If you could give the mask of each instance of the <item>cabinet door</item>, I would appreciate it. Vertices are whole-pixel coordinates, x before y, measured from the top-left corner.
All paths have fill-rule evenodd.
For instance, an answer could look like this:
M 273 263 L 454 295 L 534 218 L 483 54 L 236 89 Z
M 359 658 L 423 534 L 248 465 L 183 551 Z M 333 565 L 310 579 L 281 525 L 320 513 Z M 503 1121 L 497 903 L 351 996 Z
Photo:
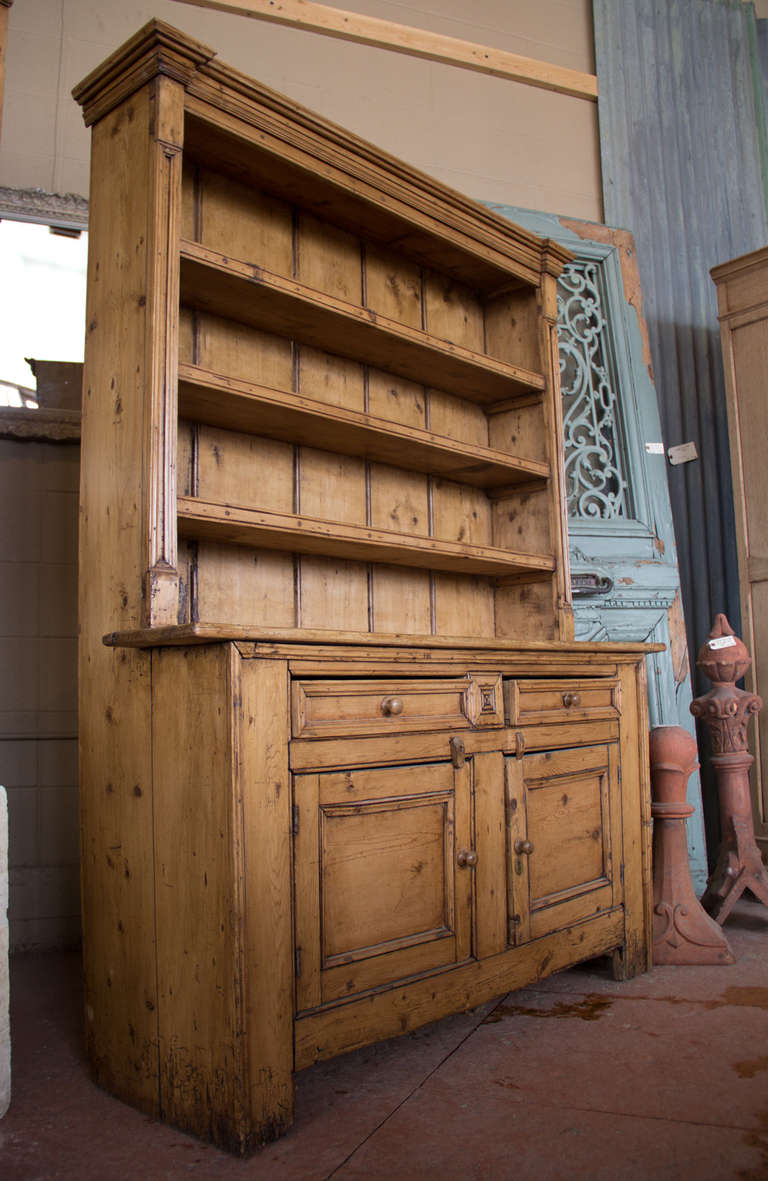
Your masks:
M 296 775 L 295 897 L 297 970 L 297 1007 L 300 1011 L 459 962 L 470 956 L 473 882 L 471 847 L 473 785 L 471 762 L 458 769 L 448 763 Z
M 620 812 L 618 758 L 615 743 L 507 758 L 505 779 L 507 811 L 509 943 L 520 944 L 614 906 L 620 902 L 620 876 L 616 864 L 620 856 L 620 843 L 617 833 Z

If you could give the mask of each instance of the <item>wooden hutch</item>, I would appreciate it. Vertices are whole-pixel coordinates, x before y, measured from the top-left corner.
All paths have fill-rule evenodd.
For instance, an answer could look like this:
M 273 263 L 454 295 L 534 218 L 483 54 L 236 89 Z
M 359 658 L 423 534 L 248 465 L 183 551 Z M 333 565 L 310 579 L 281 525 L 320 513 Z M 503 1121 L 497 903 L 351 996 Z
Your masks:
M 568 255 L 214 59 L 212 50 L 154 20 L 75 89 L 93 134 L 81 510 L 81 782 L 86 1011 L 90 1060 L 100 1083 L 147 1112 L 241 1154 L 287 1130 L 292 1120 L 292 1070 L 483 1002 L 585 958 L 611 952 L 619 976 L 644 971 L 649 961 L 647 726 L 642 645 L 573 643 L 563 491 L 556 329 L 556 279 Z

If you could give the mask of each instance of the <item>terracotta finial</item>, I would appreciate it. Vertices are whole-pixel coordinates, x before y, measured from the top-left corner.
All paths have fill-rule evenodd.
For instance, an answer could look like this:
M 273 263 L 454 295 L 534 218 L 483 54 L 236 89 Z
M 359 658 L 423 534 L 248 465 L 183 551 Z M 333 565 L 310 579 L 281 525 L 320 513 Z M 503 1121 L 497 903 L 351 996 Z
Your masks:
M 724 614 L 717 614 L 707 640 L 698 653 L 697 665 L 714 684 L 732 683 L 740 679 L 751 664 L 751 658 L 747 649 L 740 638 L 736 636 Z
M 768 907 L 768 875 L 755 840 L 750 798 L 749 771 L 754 760 L 748 749 L 748 728 L 751 718 L 762 708 L 763 702 L 757 695 L 737 688 L 735 683 L 749 667 L 751 659 L 745 645 L 734 634 L 724 615 L 718 615 L 708 640 L 702 647 L 697 664 L 713 682 L 712 690 L 691 702 L 690 710 L 706 724 L 710 733 L 713 752 L 711 761 L 717 775 L 722 837 L 717 863 L 701 901 L 708 913 L 720 923 L 724 922 L 736 901 L 747 888 Z

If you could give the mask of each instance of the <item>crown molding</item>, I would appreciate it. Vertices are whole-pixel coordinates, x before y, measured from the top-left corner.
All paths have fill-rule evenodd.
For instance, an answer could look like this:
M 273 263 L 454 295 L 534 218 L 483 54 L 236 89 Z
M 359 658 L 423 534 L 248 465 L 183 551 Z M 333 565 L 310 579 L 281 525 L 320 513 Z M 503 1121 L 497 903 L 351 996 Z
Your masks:
M 215 56 L 215 51 L 160 20 L 153 19 L 76 86 L 72 92 L 74 98 L 83 108 L 83 115 L 87 127 L 102 118 L 143 85 L 158 75 L 166 76 L 187 86 L 199 68 Z

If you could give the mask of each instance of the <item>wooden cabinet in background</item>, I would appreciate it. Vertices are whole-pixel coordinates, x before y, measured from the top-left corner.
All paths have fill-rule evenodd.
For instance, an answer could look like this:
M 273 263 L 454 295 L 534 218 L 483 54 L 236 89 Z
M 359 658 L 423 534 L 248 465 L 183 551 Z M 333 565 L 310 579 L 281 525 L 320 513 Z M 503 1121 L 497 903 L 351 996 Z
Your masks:
M 90 1059 L 99 1082 L 146 1111 L 239 1153 L 282 1133 L 292 1122 L 292 1070 L 472 1006 L 588 956 L 610 953 L 619 976 L 642 971 L 649 961 L 648 810 L 643 645 L 574 643 L 563 508 L 555 281 L 569 255 L 216 61 L 212 51 L 159 22 L 151 22 L 76 89 L 93 137 L 81 505 L 81 790 L 86 1011 Z
M 711 273 L 717 287 L 719 317 L 724 364 L 739 571 L 739 583 L 742 617 L 741 634 L 753 661 L 744 679 L 750 691 L 768 697 L 768 475 L 765 441 L 768 430 L 768 247 L 715 267 Z M 768 847 L 768 708 L 750 722 L 750 748 L 756 758 L 751 774 L 756 839 L 764 855 Z

